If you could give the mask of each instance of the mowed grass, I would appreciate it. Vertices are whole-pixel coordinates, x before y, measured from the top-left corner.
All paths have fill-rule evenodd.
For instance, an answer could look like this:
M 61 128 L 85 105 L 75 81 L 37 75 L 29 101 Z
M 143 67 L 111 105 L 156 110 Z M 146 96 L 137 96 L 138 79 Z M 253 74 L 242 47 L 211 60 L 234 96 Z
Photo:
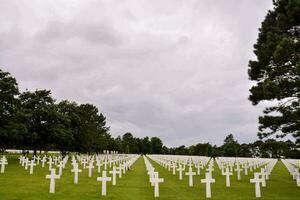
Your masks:
M 110 181 L 108 185 L 106 197 L 101 196 L 101 182 L 97 182 L 96 179 L 99 175 L 95 167 L 93 177 L 88 177 L 88 169 L 85 169 L 79 176 L 79 181 L 78 185 L 73 184 L 73 173 L 71 173 L 71 167 L 69 161 L 63 172 L 63 176 L 56 181 L 56 194 L 49 194 L 49 180 L 45 179 L 45 175 L 49 173 L 47 164 L 44 169 L 40 165 L 34 169 L 34 174 L 32 175 L 21 166 L 15 156 L 14 159 L 9 158 L 9 165 L 6 166 L 5 174 L 0 174 L 0 200 L 27 200 L 69 199 L 73 200 L 114 199 L 127 200 L 154 199 L 154 188 L 150 186 L 143 158 L 141 156 L 127 173 L 120 179 L 118 177 L 116 186 L 112 186 Z M 205 199 L 205 185 L 200 183 L 200 179 L 204 177 L 204 170 L 201 171 L 201 176 L 194 176 L 194 187 L 188 187 L 188 177 L 184 175 L 182 182 L 178 178 L 178 172 L 174 175 L 166 169 L 149 159 L 155 168 L 159 173 L 160 177 L 164 178 L 165 182 L 160 185 L 160 195 L 159 199 L 176 199 L 180 200 L 189 199 Z M 278 162 L 274 169 L 266 188 L 262 188 L 262 199 L 278 200 L 293 199 L 300 200 L 300 188 L 297 188 L 295 183 L 282 163 Z M 248 176 L 242 175 L 242 181 L 236 181 L 236 173 L 231 178 L 231 188 L 225 188 L 225 176 L 221 175 L 215 163 L 215 170 L 212 177 L 216 179 L 216 183 L 212 184 L 212 199 L 217 199 L 224 200 L 228 199 L 232 200 L 237 199 L 255 199 L 254 184 L 249 184 L 249 179 L 253 177 L 252 172 Z
M 205 184 L 201 184 L 200 178 L 201 179 L 205 178 L 205 170 L 201 170 L 201 174 L 194 176 L 194 187 L 188 187 L 188 176 L 184 175 L 183 180 L 179 180 L 178 171 L 176 175 L 172 175 L 172 170 L 169 171 L 156 163 L 154 160 L 149 159 L 152 164 L 159 173 L 159 176 L 163 178 L 165 182 L 160 185 L 160 199 L 176 199 L 180 200 L 191 199 L 205 199 Z M 249 182 L 254 177 L 253 172 L 249 172 L 247 176 L 242 172 L 242 180 L 238 181 L 237 178 L 236 172 L 234 172 L 230 179 L 231 183 L 231 187 L 226 188 L 226 178 L 222 175 L 215 161 L 213 176 L 216 182 L 211 185 L 212 189 L 212 199 L 227 200 L 237 200 L 241 199 L 246 200 L 255 199 L 255 186 Z M 281 161 L 278 161 L 267 183 L 267 187 L 261 188 L 262 198 L 259 199 L 270 200 L 300 200 L 300 188 L 296 187 L 296 182 L 294 181 Z M 195 167 L 192 171 L 196 172 Z M 186 167 L 186 171 L 188 171 L 188 167 Z M 259 169 L 255 170 L 259 172 Z

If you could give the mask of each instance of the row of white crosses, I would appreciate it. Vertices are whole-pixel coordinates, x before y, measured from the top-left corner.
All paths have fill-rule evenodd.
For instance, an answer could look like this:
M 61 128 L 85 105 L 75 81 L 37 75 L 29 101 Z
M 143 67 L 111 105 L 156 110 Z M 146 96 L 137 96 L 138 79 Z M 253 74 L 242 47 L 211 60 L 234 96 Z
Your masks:
M 119 175 L 119 178 L 122 178 L 122 174 L 125 174 L 126 172 L 131 166 L 138 158 L 138 156 L 136 155 L 116 155 L 114 151 L 113 154 L 109 154 L 109 156 L 106 151 L 105 153 L 107 154 L 88 156 L 90 155 L 82 155 L 72 156 L 71 160 L 71 164 L 74 168 L 70 171 L 74 173 L 74 184 L 78 184 L 78 176 L 81 171 L 82 173 L 82 171 L 79 167 L 79 163 L 80 163 L 83 169 L 88 169 L 88 176 L 92 178 L 93 169 L 95 168 L 94 165 L 95 162 L 99 173 L 101 172 L 101 168 L 103 165 L 102 176 L 97 178 L 97 181 L 100 181 L 102 184 L 101 196 L 106 196 L 107 192 L 107 182 L 108 182 L 112 181 L 112 185 L 116 185 L 117 179 L 117 175 Z M 109 177 L 107 173 L 108 165 L 112 170 L 108 172 L 113 176 Z
M 211 160 L 207 157 L 203 157 L 177 156 L 173 156 L 175 157 L 168 155 L 169 156 L 161 155 L 149 155 L 149 157 L 160 165 L 168 169 L 171 162 L 171 167 L 174 169 L 177 165 L 178 166 L 177 170 L 179 175 L 179 180 L 183 180 L 183 172 L 185 172 L 186 165 L 187 167 L 188 165 L 188 170 L 185 174 L 189 179 L 189 187 L 193 187 L 193 178 L 196 174 L 196 172 L 192 172 L 192 166 L 196 167 L 197 168 L 197 174 L 200 175 L 200 168 L 204 168 L 205 164 L 206 165 L 208 166 L 205 174 L 205 178 L 201 179 L 201 183 L 205 184 L 206 186 L 206 198 L 211 198 L 211 184 L 215 182 L 215 179 L 212 178 L 212 173 L 214 170 L 214 162 L 211 158 Z M 174 174 L 175 169 L 174 171 L 173 169 L 173 174 Z
M 250 183 L 254 183 L 255 185 L 255 196 L 258 198 L 262 197 L 261 196 L 260 184 L 263 186 L 261 187 L 266 187 L 266 180 L 270 179 L 269 178 L 269 176 L 272 171 L 274 167 L 277 162 L 278 161 L 274 159 L 270 161 L 266 166 L 261 168 L 261 172 L 255 172 L 254 174 L 254 178 L 252 179 L 250 179 Z
M 277 161 L 276 159 L 271 159 L 249 158 L 235 158 L 221 157 L 216 159 L 216 161 L 222 173 L 222 175 L 226 176 L 226 187 L 230 187 L 230 176 L 233 175 L 234 171 L 238 172 L 237 173 L 237 180 L 241 180 L 241 171 L 244 171 L 244 175 L 248 175 L 248 170 L 252 172 L 253 170 L 257 170 L 257 168 L 260 168 L 260 172 L 258 172 L 254 173 L 254 178 L 250 180 L 250 183 L 254 183 L 255 185 L 255 191 L 256 197 L 261 197 L 260 186 L 265 187 L 266 187 L 266 180 L 268 180 L 269 176 L 275 165 Z M 245 170 L 240 170 L 243 168 Z
M 5 166 L 8 165 L 8 162 L 6 157 L 4 155 L 1 159 L 0 157 L 0 166 L 1 170 L 0 168 L 0 173 L 4 173 L 5 171 Z
M 289 172 L 292 177 L 296 182 L 297 187 L 300 187 L 300 174 L 299 170 L 300 166 L 300 160 L 298 159 L 282 159 L 282 161 L 285 166 Z
M 163 178 L 159 178 L 159 173 L 154 171 L 156 170 L 155 169 L 150 162 L 146 156 L 143 156 L 147 172 L 149 176 L 149 180 L 151 184 L 151 186 L 154 186 L 154 197 L 159 197 L 159 184 L 165 181 L 164 180 Z
M 210 159 L 208 157 L 190 156 L 182 156 L 162 155 L 149 155 L 150 158 L 156 161 L 156 162 L 170 171 L 172 171 L 173 175 L 177 175 L 176 174 L 177 171 L 178 173 L 179 180 L 183 180 L 183 176 L 184 174 L 189 177 L 189 186 L 192 187 L 193 185 L 193 176 L 196 175 L 200 175 L 201 171 Z M 196 173 L 192 171 L 192 170 L 193 165 L 195 167 L 197 171 Z M 186 169 L 188 169 L 189 170 L 185 173 Z
M 137 155 L 133 155 L 135 156 L 130 157 L 130 159 L 123 164 L 124 168 L 123 167 L 119 168 L 119 171 L 115 170 L 117 169 L 114 165 L 112 171 L 108 172 L 112 174 L 112 177 L 108 177 L 107 174 L 107 173 L 104 169 L 102 172 L 102 177 L 98 177 L 97 180 L 102 182 L 102 187 L 101 194 L 102 196 L 106 196 L 107 193 L 106 192 L 107 184 L 105 184 L 109 181 L 111 181 L 113 182 L 112 185 L 116 185 L 116 174 L 119 173 L 119 175 L 122 174 L 122 170 L 125 169 L 124 174 L 127 169 L 131 168 L 129 167 L 140 157 Z

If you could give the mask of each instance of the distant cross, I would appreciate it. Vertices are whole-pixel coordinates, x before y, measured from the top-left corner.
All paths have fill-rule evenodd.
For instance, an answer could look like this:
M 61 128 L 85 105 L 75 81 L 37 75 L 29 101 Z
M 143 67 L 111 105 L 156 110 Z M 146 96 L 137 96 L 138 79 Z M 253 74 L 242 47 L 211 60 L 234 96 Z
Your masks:
M 226 187 L 230 187 L 230 177 L 232 174 L 232 172 L 230 172 L 228 167 L 226 167 L 225 172 L 221 174 L 226 176 Z
M 63 162 L 61 161 L 57 166 L 59 169 L 59 174 L 57 175 L 62 176 Z
M 40 156 L 37 156 L 36 161 L 37 161 L 37 165 L 39 165 L 41 159 Z
M 34 166 L 36 166 L 34 158 L 33 160 L 31 160 L 29 165 L 30 169 L 30 174 L 33 174 L 33 170 Z
M 107 159 L 104 159 L 104 163 L 103 161 L 104 166 L 104 170 L 107 170 L 107 163 L 108 165 Z
M 103 170 L 102 173 L 102 177 L 98 177 L 97 180 L 97 181 L 101 181 L 102 183 L 102 196 L 106 196 L 106 186 L 107 186 L 106 182 L 111 181 L 111 177 L 107 177 L 107 172 Z
M 211 183 L 215 183 L 215 179 L 212 179 L 211 175 L 212 174 L 208 172 L 208 173 L 205 174 L 205 179 L 201 179 L 201 183 L 205 183 L 206 185 L 206 198 L 211 198 Z
M 4 157 L 0 159 L 1 169 L 1 171 L 0 172 L 3 173 L 5 172 L 5 165 L 9 165 L 8 164 L 7 160 L 5 156 L 2 156 Z
M 87 168 L 88 168 L 88 176 L 91 177 L 92 177 L 92 172 L 94 167 L 92 162 L 89 162 L 89 164 Z
M 101 171 L 101 167 L 102 165 L 99 159 L 96 160 L 96 164 L 98 171 L 99 174 Z
M 197 175 L 200 175 L 200 167 L 201 167 L 199 162 L 198 162 L 195 167 L 196 167 L 197 171 Z
M 179 171 L 179 180 L 182 180 L 182 174 L 184 169 L 183 169 L 181 164 L 179 164 L 179 168 L 176 170 Z
M 241 169 L 239 164 L 237 162 L 237 168 L 235 170 L 237 173 L 237 180 L 241 180 L 241 173 L 242 169 Z
M 73 164 L 73 169 L 70 171 L 74 173 L 74 184 L 78 184 L 78 178 L 79 172 L 82 172 L 82 170 L 78 168 L 78 164 L 76 163 Z
M 46 161 L 46 157 L 44 156 L 41 161 L 42 163 L 42 164 L 43 169 Z
M 111 174 L 112 174 L 112 185 L 116 185 L 116 175 L 121 172 L 117 170 L 115 166 L 114 165 L 112 171 L 108 172 Z
M 28 170 L 29 159 L 27 158 L 26 157 L 25 164 L 25 170 Z
M 83 164 L 83 168 L 86 169 L 86 164 L 89 162 L 85 159 L 84 159 L 80 162 Z
M 186 174 L 188 177 L 189 175 L 189 186 L 192 187 L 193 187 L 193 176 L 197 174 L 196 173 L 192 171 L 192 167 L 190 165 L 189 170 Z
M 176 173 L 176 163 L 174 161 L 172 164 L 173 175 L 177 174 Z
M 52 168 L 52 164 L 55 162 L 53 162 L 51 157 L 50 157 L 48 162 L 49 166 L 49 170 L 50 172 Z
M 46 175 L 46 179 L 50 179 L 50 188 L 49 192 L 51 193 L 55 193 L 55 179 L 59 179 L 61 177 L 58 175 L 56 175 L 56 169 L 51 169 L 51 173 L 50 175 Z

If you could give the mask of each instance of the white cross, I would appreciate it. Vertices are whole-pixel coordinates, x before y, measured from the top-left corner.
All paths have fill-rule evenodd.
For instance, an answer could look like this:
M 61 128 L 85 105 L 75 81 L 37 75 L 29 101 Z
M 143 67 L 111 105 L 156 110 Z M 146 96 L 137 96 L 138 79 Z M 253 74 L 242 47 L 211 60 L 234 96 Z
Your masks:
M 255 183 L 255 193 L 256 197 L 261 197 L 260 184 L 262 181 L 263 180 L 259 178 L 260 174 L 258 173 L 254 173 L 254 179 L 250 179 L 250 183 Z
M 99 174 L 101 172 L 101 168 L 102 164 L 99 159 L 96 160 L 96 164 L 98 171 Z
M 153 185 L 154 183 L 154 197 L 159 197 L 159 183 L 165 182 L 164 181 L 164 179 L 163 178 L 159 178 L 158 173 L 157 171 L 157 175 L 156 173 L 155 177 L 151 178 L 151 180 L 150 180 Z
M 112 171 L 108 172 L 111 174 L 112 174 L 112 185 L 116 185 L 116 175 L 120 173 L 121 172 L 117 170 L 115 166 L 114 165 Z
M 86 164 L 89 162 L 85 159 L 84 159 L 80 162 L 83 164 L 83 168 L 86 169 Z
M 237 173 L 237 180 L 241 180 L 241 173 L 242 169 L 241 169 L 239 164 L 237 162 L 237 168 L 235 170 Z
M 211 185 L 209 184 L 214 183 L 215 183 L 215 179 L 212 179 L 211 174 L 210 172 L 209 172 L 205 174 L 205 179 L 201 179 L 201 183 L 205 183 L 206 185 L 206 198 L 211 198 Z
M 176 165 L 175 161 L 172 165 L 173 175 L 177 174 L 176 173 Z
M 29 159 L 27 158 L 26 157 L 25 164 L 25 170 L 28 170 Z
M 102 183 L 102 196 L 106 196 L 106 184 L 107 186 L 106 182 L 111 181 L 111 177 L 107 177 L 107 175 L 106 171 L 102 171 L 102 177 L 98 177 L 97 180 L 97 181 L 101 181 Z
M 41 161 L 42 163 L 42 164 L 43 169 L 46 161 L 46 158 L 45 155 Z
M 228 167 L 226 167 L 226 169 L 224 173 L 221 174 L 226 176 L 226 187 L 230 187 L 230 177 L 232 174 L 232 172 L 230 172 Z
M 79 172 L 82 172 L 82 170 L 78 168 L 78 164 L 76 163 L 73 164 L 73 169 L 70 171 L 74 173 L 74 184 L 78 184 L 78 176 Z
M 63 166 L 62 160 L 57 166 L 59 169 L 59 174 L 57 175 L 62 176 L 62 172 Z
M 53 162 L 51 157 L 50 157 L 48 162 L 49 166 L 49 171 L 51 171 Z
M 245 175 L 248 175 L 248 165 L 246 165 L 248 164 L 244 165 L 244 171 Z
M 196 165 L 197 171 L 197 175 L 200 175 L 200 163 L 197 163 Z
M 9 165 L 8 164 L 7 160 L 5 156 L 2 156 L 4 157 L 0 160 L 1 168 L 1 173 L 4 173 L 5 169 L 5 165 Z
M 50 188 L 49 192 L 51 193 L 55 193 L 55 179 L 60 179 L 60 176 L 56 175 L 56 171 L 55 169 L 51 169 L 51 173 L 50 175 L 46 175 L 46 179 L 50 179 Z
M 179 168 L 176 170 L 179 171 L 179 180 L 182 180 L 182 173 L 184 169 L 183 169 L 181 164 L 179 164 Z
M 88 176 L 91 177 L 92 177 L 92 171 L 94 167 L 92 162 L 89 162 L 89 164 L 87 168 L 88 168 Z
M 193 175 L 196 175 L 196 173 L 192 171 L 192 167 L 190 165 L 189 170 L 186 174 L 188 177 L 189 175 L 189 186 L 192 187 L 193 187 Z
M 41 159 L 40 156 L 37 156 L 36 161 L 37 159 L 37 164 L 39 165 Z
M 33 170 L 34 166 L 36 166 L 34 159 L 32 160 L 31 161 L 29 165 L 30 167 L 30 174 L 33 174 Z
M 106 159 L 104 159 L 104 170 L 107 170 L 107 164 L 108 164 Z

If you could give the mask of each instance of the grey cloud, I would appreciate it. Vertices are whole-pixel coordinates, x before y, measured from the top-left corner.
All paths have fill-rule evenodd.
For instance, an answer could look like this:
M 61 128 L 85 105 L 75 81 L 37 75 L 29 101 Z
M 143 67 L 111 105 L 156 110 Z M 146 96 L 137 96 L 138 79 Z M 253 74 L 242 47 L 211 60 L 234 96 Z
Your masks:
M 267 11 L 272 6 L 272 1 L 250 0 L 240 1 L 236 0 L 174 1 L 139 1 L 135 0 L 123 1 L 42 1 L 13 1 L 4 0 L 0 9 L 1 16 L 0 21 L 0 66 L 14 75 L 22 89 L 46 88 L 52 90 L 54 96 L 57 100 L 68 99 L 82 103 L 91 102 L 98 106 L 107 118 L 113 136 L 130 131 L 137 136 L 160 136 L 168 146 L 193 144 L 199 142 L 209 142 L 220 145 L 228 132 L 233 133 L 240 142 L 249 142 L 256 139 L 257 118 L 263 107 L 253 107 L 247 99 L 250 82 L 247 76 L 247 63 L 252 56 L 252 46 L 256 39 L 260 24 Z

